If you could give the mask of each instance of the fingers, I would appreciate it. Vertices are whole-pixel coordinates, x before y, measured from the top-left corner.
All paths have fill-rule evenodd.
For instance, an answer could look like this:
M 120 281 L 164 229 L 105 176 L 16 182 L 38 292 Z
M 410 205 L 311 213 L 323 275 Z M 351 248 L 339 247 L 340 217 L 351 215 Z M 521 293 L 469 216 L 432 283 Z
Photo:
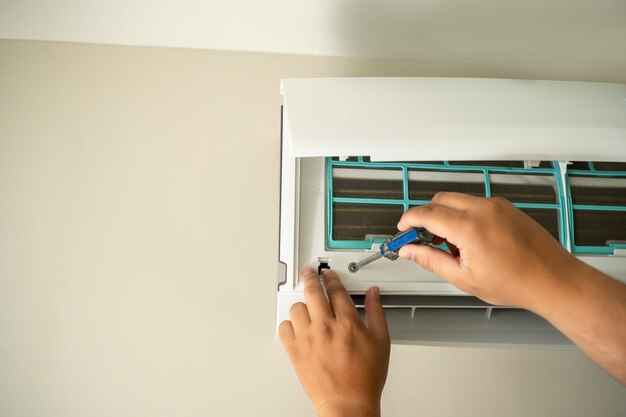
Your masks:
M 367 292 L 365 297 L 366 323 L 368 328 L 375 338 L 384 346 L 388 349 L 390 344 L 387 322 L 386 321 L 385 313 L 379 298 L 379 289 L 376 287 L 370 287 Z
M 462 271 L 459 262 L 459 258 L 452 255 L 438 248 L 428 246 L 416 245 L 406 245 L 400 249 L 399 256 L 404 259 L 412 260 L 423 267 L 455 285 Z
M 292 326 L 296 334 L 301 332 L 310 326 L 311 320 L 307 306 L 303 303 L 299 302 L 293 304 L 290 309 L 289 313 Z
M 284 320 L 286 321 L 281 322 L 278 329 L 279 337 L 281 341 L 284 345 L 288 345 L 295 340 L 295 332 L 293 328 L 292 323 L 288 320 Z
M 302 278 L 304 285 L 304 294 L 306 303 L 306 307 L 308 307 L 308 313 L 310 316 L 310 320 L 322 320 L 334 317 L 332 311 L 321 284 L 318 275 L 314 269 L 309 267 L 302 272 Z
M 286 320 L 280 324 L 278 329 L 279 337 L 286 351 L 289 358 L 293 364 L 295 357 L 296 353 L 295 342 L 295 334 L 294 329 L 291 322 Z
M 466 221 L 462 212 L 458 210 L 445 206 L 432 203 L 424 206 L 414 207 L 404 213 L 399 221 L 398 226 L 398 230 L 406 230 L 412 227 L 424 227 L 433 233 L 443 238 L 450 240 L 454 240 L 453 236 L 464 226 Z
M 446 206 L 458 210 L 462 211 L 466 210 L 471 207 L 471 205 L 475 204 L 479 197 L 469 195 L 455 192 L 439 192 L 432 198 L 431 203 Z
M 351 298 L 335 272 L 331 270 L 324 270 L 324 280 L 329 301 L 335 316 L 338 320 L 343 319 L 359 319 L 356 308 Z

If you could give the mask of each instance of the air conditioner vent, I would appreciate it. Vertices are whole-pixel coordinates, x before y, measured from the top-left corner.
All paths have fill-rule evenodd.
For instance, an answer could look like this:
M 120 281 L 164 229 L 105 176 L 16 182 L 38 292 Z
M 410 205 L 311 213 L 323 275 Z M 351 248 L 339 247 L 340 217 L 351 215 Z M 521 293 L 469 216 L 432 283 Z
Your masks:
M 572 342 L 542 318 L 525 310 L 490 305 L 477 298 L 469 296 L 382 295 L 381 300 L 384 307 L 391 337 L 396 343 L 448 345 L 453 346 L 475 345 L 488 346 L 525 345 L 566 347 Z M 352 295 L 353 300 L 362 317 L 365 319 L 364 296 Z

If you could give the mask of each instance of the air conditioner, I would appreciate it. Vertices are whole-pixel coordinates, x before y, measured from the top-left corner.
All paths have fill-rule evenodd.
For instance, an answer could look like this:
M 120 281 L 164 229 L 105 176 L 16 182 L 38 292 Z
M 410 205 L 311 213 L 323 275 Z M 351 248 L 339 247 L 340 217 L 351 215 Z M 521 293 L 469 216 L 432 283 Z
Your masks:
M 504 196 L 544 226 L 565 248 L 584 261 L 619 280 L 626 281 L 626 84 L 490 79 L 426 78 L 327 78 L 282 80 L 280 243 L 277 301 L 277 324 L 288 318 L 291 304 L 303 300 L 303 289 L 298 273 L 306 266 L 322 269 L 329 266 L 337 271 L 360 311 L 365 290 L 372 285 L 379 286 L 394 343 L 485 346 L 566 346 L 572 343 L 543 319 L 525 310 L 488 304 L 468 295 L 411 262 L 380 260 L 355 273 L 348 272 L 348 264 L 375 251 L 384 238 L 397 232 L 395 226 L 403 211 L 427 203 L 436 191 L 458 191 L 481 196 Z

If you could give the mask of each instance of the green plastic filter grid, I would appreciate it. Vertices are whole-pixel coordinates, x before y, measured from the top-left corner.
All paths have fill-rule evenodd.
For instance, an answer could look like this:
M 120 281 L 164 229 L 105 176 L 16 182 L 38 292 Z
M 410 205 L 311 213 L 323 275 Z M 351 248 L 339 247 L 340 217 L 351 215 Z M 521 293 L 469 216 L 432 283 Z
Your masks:
M 366 162 L 360 155 L 356 161 L 336 161 L 330 157 L 326 157 L 326 216 L 327 220 L 326 239 L 327 248 L 331 250 L 349 250 L 370 249 L 373 244 L 381 244 L 385 239 L 375 238 L 368 240 L 334 240 L 332 235 L 333 225 L 333 203 L 373 204 L 390 205 L 402 205 L 405 212 L 412 206 L 427 205 L 431 200 L 413 200 L 409 198 L 409 186 L 408 173 L 409 169 L 448 172 L 470 172 L 483 174 L 486 197 L 491 197 L 490 180 L 490 173 L 527 174 L 548 174 L 554 177 L 557 188 L 557 203 L 528 203 L 512 202 L 517 207 L 523 209 L 552 209 L 558 211 L 560 243 L 566 248 L 566 225 L 564 192 L 559 177 L 560 173 L 557 162 L 552 162 L 552 168 L 523 168 L 469 165 L 450 165 L 448 161 L 443 161 L 444 164 L 400 162 Z M 333 171 L 334 167 L 371 168 L 393 168 L 402 170 L 403 186 L 403 199 L 394 199 L 333 197 Z
M 626 171 L 601 171 L 597 170 L 592 162 L 587 162 L 589 170 L 567 170 L 566 182 L 568 190 L 568 216 L 573 220 L 569 222 L 569 228 L 572 252 L 576 254 L 612 254 L 615 249 L 622 249 L 626 248 L 626 244 L 620 243 L 611 243 L 605 246 L 581 246 L 575 245 L 575 234 L 573 218 L 574 210 L 586 211 L 585 210 L 591 211 L 595 210 L 600 211 L 626 212 L 626 206 L 599 205 L 587 204 L 573 204 L 569 176 L 572 175 L 583 177 L 587 177 L 622 178 L 626 178 Z

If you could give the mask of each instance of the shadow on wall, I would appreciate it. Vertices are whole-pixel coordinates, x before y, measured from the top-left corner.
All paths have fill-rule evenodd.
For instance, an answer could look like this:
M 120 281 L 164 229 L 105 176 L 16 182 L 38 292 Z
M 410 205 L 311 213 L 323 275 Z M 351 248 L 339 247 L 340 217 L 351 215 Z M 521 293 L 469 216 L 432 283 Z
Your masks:
M 430 0 L 396 0 L 392 2 L 381 2 L 370 0 L 345 0 L 337 3 L 334 26 L 340 51 L 346 56 L 375 57 L 456 63 L 479 68 L 489 76 L 618 82 L 626 82 L 626 56 L 623 43 L 626 36 L 626 2 L 615 0 L 580 1 L 560 0 L 549 2 L 534 0 L 520 2 L 512 0 L 493 1 L 481 0 L 469 2 L 462 0 L 442 1 Z

